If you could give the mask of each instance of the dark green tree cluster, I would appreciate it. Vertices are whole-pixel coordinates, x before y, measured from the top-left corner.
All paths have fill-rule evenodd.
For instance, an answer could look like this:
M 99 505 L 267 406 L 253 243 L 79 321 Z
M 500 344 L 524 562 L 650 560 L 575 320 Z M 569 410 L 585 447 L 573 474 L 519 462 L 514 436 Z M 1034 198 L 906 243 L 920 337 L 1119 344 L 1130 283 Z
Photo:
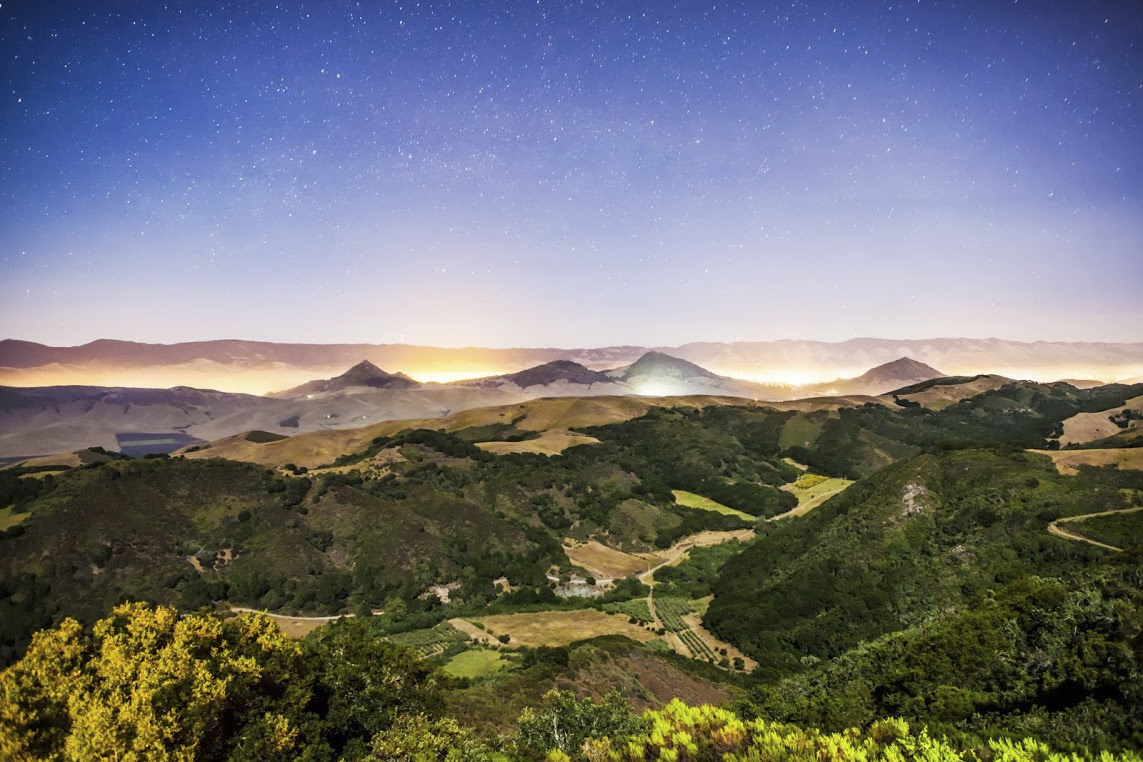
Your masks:
M 767 526 L 765 533 L 738 555 L 728 559 L 714 587 L 715 598 L 704 617 L 709 628 L 760 661 L 760 674 L 776 677 L 799 671 L 815 660 L 835 658 L 862 642 L 917 624 L 934 611 L 956 605 L 1028 575 L 1060 576 L 1100 564 L 1109 551 L 1051 536 L 1047 524 L 1061 517 L 1129 507 L 1127 484 L 1143 489 L 1143 473 L 1091 468 L 1074 477 L 1060 475 L 1047 457 L 1011 450 L 963 450 L 920 456 L 894 465 L 858 483 L 804 517 Z

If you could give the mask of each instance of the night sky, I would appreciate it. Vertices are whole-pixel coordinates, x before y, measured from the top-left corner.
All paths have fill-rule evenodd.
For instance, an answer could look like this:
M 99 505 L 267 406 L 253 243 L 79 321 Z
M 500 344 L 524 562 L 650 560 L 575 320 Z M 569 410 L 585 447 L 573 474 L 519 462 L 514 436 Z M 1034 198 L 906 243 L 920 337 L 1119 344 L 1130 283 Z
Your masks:
M 507 3 L 179 2 L 5 2 L 0 7 L 0 335 L 66 346 L 104 337 L 166 342 L 227 337 L 283 341 L 509 346 L 671 345 L 696 340 L 965 336 L 1036 340 L 1143 341 L 1143 3 L 1129 2 L 905 2 Z

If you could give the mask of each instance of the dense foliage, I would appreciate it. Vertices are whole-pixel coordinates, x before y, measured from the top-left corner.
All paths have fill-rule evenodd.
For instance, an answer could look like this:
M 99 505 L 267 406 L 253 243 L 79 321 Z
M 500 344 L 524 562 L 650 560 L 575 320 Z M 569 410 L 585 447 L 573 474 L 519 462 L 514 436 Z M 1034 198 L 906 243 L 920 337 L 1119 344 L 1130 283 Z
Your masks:
M 762 674 L 772 678 L 796 672 L 821 659 L 835 658 L 864 641 L 919 623 L 932 613 L 964 602 L 1027 575 L 1062 576 L 1101 562 L 1109 551 L 1051 536 L 1045 529 L 1056 518 L 1128 507 L 1130 490 L 1143 490 L 1143 472 L 1085 468 L 1076 476 L 1061 476 L 1046 457 L 1018 451 L 965 450 L 920 456 L 894 465 L 858 483 L 804 517 L 770 526 L 767 532 L 724 566 L 705 620 L 714 631 L 758 660 Z
M 1073 414 L 1111 409 L 1143 393 L 1143 384 L 1127 385 L 1112 384 L 1081 391 L 1066 383 L 1040 384 L 1028 382 L 1013 382 L 998 389 L 987 391 L 938 410 L 915 406 L 892 409 L 872 403 L 853 408 L 841 408 L 835 417 L 823 413 L 809 414 L 820 425 L 820 431 L 811 443 L 791 446 L 786 451 L 800 461 L 825 474 L 855 479 L 871 474 L 894 460 L 917 453 L 1005 444 L 1026 448 L 1043 448 L 1059 445 L 1051 440 L 1062 433 L 1062 422 Z M 898 392 L 919 391 L 931 384 L 927 382 Z
M 1003 734 L 1035 736 L 1057 748 L 1119 749 L 1143 747 L 1143 686 L 1138 645 L 1143 629 L 1143 576 L 1138 557 L 1124 559 L 1067 583 L 1036 578 L 1018 580 L 951 612 L 941 614 L 908 629 L 860 645 L 793 678 L 759 685 L 751 703 L 753 714 L 835 730 L 868 725 L 880 716 L 900 716 L 961 739 Z

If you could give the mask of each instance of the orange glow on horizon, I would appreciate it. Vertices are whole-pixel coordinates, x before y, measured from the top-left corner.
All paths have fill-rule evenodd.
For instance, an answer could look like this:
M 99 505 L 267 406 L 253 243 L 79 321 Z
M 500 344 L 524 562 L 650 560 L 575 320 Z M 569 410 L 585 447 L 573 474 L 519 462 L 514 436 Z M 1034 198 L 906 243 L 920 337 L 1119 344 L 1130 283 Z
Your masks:
M 433 369 L 403 371 L 407 375 L 420 383 L 448 383 L 497 376 L 515 372 L 520 369 L 499 369 L 483 368 L 481 369 L 449 370 Z
M 225 366 L 206 360 L 186 364 L 145 368 L 123 368 L 99 364 L 80 366 L 53 365 L 24 369 L 0 368 L 0 385 L 20 387 L 78 385 L 111 387 L 164 388 L 183 386 L 204 390 L 261 395 L 286 390 L 310 381 L 335 377 L 348 370 L 342 367 L 304 368 L 276 363 L 256 366 Z M 1115 383 L 1143 377 L 1143 365 L 1100 368 L 1052 367 L 995 367 L 989 368 L 945 367 L 933 363 L 949 375 L 970 376 L 985 373 L 1016 379 L 1047 382 L 1069 379 Z M 766 368 L 720 367 L 716 362 L 705 366 L 717 374 L 745 381 L 794 388 L 826 384 L 863 375 L 870 368 L 804 367 L 774 367 Z M 445 361 L 429 365 L 386 368 L 389 372 L 402 372 L 420 383 L 443 384 L 507 374 L 525 369 L 517 364 L 506 367 L 451 365 Z M 650 394 L 652 390 L 638 389 L 637 394 Z
M 727 370 L 712 368 L 713 372 L 740 380 L 756 383 L 789 387 L 797 387 L 815 384 L 827 383 L 842 378 L 848 378 L 860 375 L 869 369 L 856 371 L 829 369 L 798 369 L 794 368 L 761 370 L 754 371 L 737 369 Z

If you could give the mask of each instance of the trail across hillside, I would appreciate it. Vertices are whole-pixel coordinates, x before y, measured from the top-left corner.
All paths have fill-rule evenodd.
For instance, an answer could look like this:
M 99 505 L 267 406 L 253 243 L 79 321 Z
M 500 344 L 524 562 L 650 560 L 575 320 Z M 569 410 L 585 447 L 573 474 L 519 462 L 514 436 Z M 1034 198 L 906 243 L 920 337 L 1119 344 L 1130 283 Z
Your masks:
M 329 616 L 294 616 L 272 613 L 267 611 L 244 607 L 230 606 L 230 611 L 237 613 L 257 613 L 266 615 L 275 621 L 279 626 L 283 633 L 293 637 L 301 637 L 323 625 L 342 618 L 355 617 L 354 613 L 347 613 Z M 373 610 L 373 614 L 382 614 L 382 610 Z
M 1058 537 L 1069 540 L 1085 542 L 1099 547 L 1117 552 L 1123 552 L 1123 549 L 1094 540 L 1083 535 L 1071 532 L 1058 526 L 1062 523 L 1081 522 L 1090 518 L 1143 511 L 1143 506 L 1125 509 L 1104 511 L 1058 519 L 1050 523 L 1047 528 L 1048 532 Z

